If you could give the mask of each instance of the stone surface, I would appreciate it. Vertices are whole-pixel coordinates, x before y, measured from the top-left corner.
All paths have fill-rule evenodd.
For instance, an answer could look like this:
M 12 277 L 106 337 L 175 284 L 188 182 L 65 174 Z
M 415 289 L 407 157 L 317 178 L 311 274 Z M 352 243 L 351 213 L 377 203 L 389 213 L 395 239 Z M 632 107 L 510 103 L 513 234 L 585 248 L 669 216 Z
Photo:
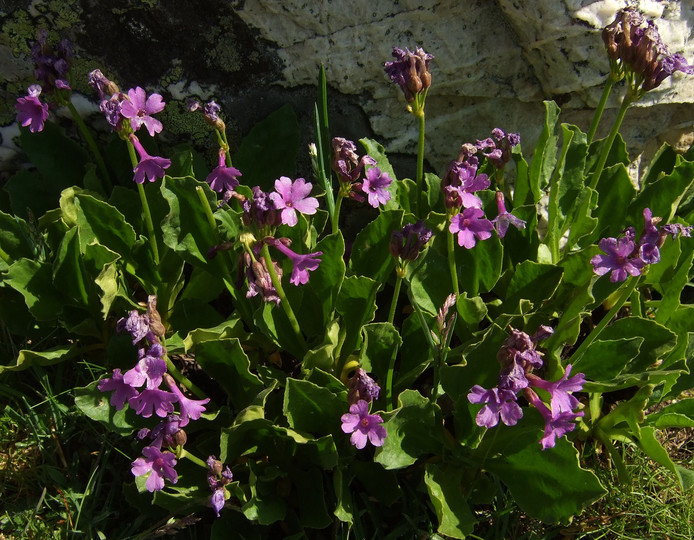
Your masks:
M 332 134 L 355 139 L 367 136 L 381 140 L 389 151 L 402 154 L 399 173 L 411 177 L 417 129 L 398 88 L 382 72 L 393 46 L 424 48 L 436 56 L 432 64 L 433 84 L 427 102 L 427 169 L 440 172 L 464 142 L 487 137 L 494 126 L 520 133 L 526 150 L 532 147 L 539 132 L 544 99 L 554 99 L 563 107 L 563 120 L 587 128 L 609 67 L 599 32 L 627 2 L 618 0 L 482 0 L 461 2 L 454 0 L 400 0 L 395 2 L 276 0 L 217 1 L 211 0 L 23 0 L 0 1 L 0 72 L 0 117 L 2 141 L 0 160 L 6 163 L 13 151 L 13 102 L 32 81 L 32 68 L 27 54 L 37 27 L 49 27 L 53 39 L 66 35 L 76 46 L 73 87 L 87 97 L 93 97 L 85 82 L 88 71 L 98 66 L 124 88 L 138 85 L 162 91 L 170 103 L 191 94 L 204 99 L 214 97 L 223 107 L 232 145 L 258 120 L 288 101 L 294 106 L 302 122 L 305 143 L 311 141 L 315 83 L 320 63 L 325 64 L 329 87 Z M 645 160 L 661 140 L 683 145 L 694 121 L 694 80 L 676 74 L 629 112 L 622 131 L 633 154 L 645 151 Z M 694 7 L 691 0 L 641 0 L 638 6 L 656 21 L 669 48 L 694 60 Z M 180 106 L 170 108 L 163 120 L 172 138 L 195 128 Z M 607 131 L 617 99 L 614 94 L 598 135 Z M 200 132 L 192 137 L 214 155 L 214 141 Z

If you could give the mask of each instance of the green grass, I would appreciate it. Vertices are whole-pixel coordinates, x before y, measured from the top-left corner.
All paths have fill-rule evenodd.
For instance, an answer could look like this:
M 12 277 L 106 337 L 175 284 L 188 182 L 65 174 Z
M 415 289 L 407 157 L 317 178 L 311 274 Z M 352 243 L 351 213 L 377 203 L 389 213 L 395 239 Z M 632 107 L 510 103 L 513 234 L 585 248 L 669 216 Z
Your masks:
M 99 375 L 98 370 L 92 373 L 84 363 L 58 365 L 5 374 L 0 382 L 0 518 L 0 540 L 84 538 L 135 539 L 155 537 L 157 528 L 179 531 L 167 538 L 209 538 L 209 515 L 196 524 L 196 516 L 176 521 L 165 511 L 134 494 L 128 468 L 133 457 L 139 453 L 138 441 L 109 434 L 98 424 L 83 417 L 73 404 L 72 388 L 85 385 Z M 485 540 L 526 539 L 622 539 L 667 538 L 673 540 L 694 538 L 694 491 L 683 493 L 673 475 L 631 447 L 623 447 L 625 461 L 633 479 L 631 485 L 619 485 L 615 471 L 602 455 L 584 455 L 584 466 L 595 470 L 603 484 L 610 489 L 609 493 L 568 524 L 548 525 L 529 518 L 506 495 L 497 496 L 492 505 L 477 514 L 480 521 L 474 535 Z M 694 430 L 672 430 L 661 434 L 661 439 L 676 462 L 691 468 L 694 464 Z M 407 499 L 412 502 L 406 516 L 420 525 L 402 521 L 402 530 L 420 530 L 424 537 L 434 538 L 435 524 L 425 525 L 427 512 L 417 514 L 417 494 L 412 492 Z M 373 520 L 379 521 L 378 509 L 360 516 L 361 523 L 352 528 L 351 537 L 358 537 L 358 525 L 366 526 Z M 337 536 L 346 538 L 346 531 Z

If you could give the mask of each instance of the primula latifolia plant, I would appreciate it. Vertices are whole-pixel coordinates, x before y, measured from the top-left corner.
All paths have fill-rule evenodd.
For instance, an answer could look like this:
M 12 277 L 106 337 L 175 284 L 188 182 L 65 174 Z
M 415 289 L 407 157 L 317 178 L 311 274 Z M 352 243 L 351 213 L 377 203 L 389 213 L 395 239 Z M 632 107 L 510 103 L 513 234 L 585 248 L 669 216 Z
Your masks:
M 548 522 L 568 522 L 607 491 L 590 467 L 615 466 L 622 481 L 629 480 L 620 449 L 634 445 L 676 475 L 685 490 L 694 483 L 693 473 L 670 460 L 657 435 L 661 428 L 694 426 L 694 401 L 681 395 L 694 386 L 690 340 L 694 318 L 688 287 L 694 253 L 690 224 L 694 218 L 694 159 L 663 145 L 641 179 L 628 177 L 629 158 L 618 130 L 628 107 L 671 76 L 683 77 L 693 70 L 681 55 L 668 53 L 654 24 L 632 9 L 622 10 L 602 34 L 612 69 L 588 135 L 575 125 L 560 124 L 557 104 L 546 102 L 541 136 L 529 161 L 522 155 L 521 135 L 499 127 L 486 138 L 463 141 L 440 176 L 424 170 L 426 97 L 435 90 L 435 57 L 421 49 L 396 49 L 384 72 L 396 85 L 419 130 L 414 178 L 398 178 L 382 145 L 365 137 L 356 143 L 329 131 L 325 73 L 319 75 L 315 141 L 309 148 L 312 170 L 297 174 L 294 161 L 300 134 L 294 113 L 285 106 L 257 125 L 235 149 L 229 146 L 222 107 L 214 101 L 177 104 L 193 118 L 204 118 L 217 149 L 210 160 L 183 144 L 165 157 L 157 142 L 167 125 L 157 116 L 173 103 L 139 86 L 123 91 L 97 68 L 88 76 L 102 114 L 112 131 L 108 144 L 99 145 L 70 102 L 70 47 L 65 41 L 52 48 L 45 32 L 34 47 L 38 81 L 16 103 L 21 144 L 36 168 L 21 171 L 7 183 L 10 205 L 2 214 L 1 257 L 2 294 L 14 311 L 8 328 L 26 347 L 0 372 L 83 359 L 96 380 L 74 393 L 83 413 L 122 437 L 122 482 L 130 500 L 150 500 L 173 515 L 209 519 L 218 534 L 232 526 L 260 537 L 321 535 L 324 528 L 341 537 L 378 537 L 383 530 L 406 536 L 435 532 L 458 539 L 484 529 L 484 517 L 511 497 L 526 515 Z M 55 107 L 68 107 L 91 155 L 49 120 Z M 618 116 L 605 139 L 594 139 L 610 92 L 622 95 Z M 343 218 L 356 204 L 370 207 L 360 232 L 348 236 Z M 272 135 L 274 145 L 257 150 Z

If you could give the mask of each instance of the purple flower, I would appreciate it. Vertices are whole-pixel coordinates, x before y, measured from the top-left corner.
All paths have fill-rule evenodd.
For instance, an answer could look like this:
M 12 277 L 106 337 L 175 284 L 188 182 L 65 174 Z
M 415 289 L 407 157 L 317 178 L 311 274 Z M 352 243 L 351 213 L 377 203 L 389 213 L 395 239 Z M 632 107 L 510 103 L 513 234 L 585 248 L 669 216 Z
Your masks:
M 181 437 L 185 438 L 185 434 L 181 429 L 181 419 L 179 415 L 173 414 L 169 414 L 166 418 L 151 430 L 140 430 L 145 432 L 137 435 L 141 439 L 149 435 L 153 442 L 149 445 L 160 448 L 164 445 L 170 447 L 184 444 L 180 440 Z
M 645 264 L 656 264 L 660 259 L 659 245 L 661 240 L 661 236 L 658 228 L 656 224 L 660 222 L 661 218 L 653 218 L 652 211 L 648 208 L 644 208 L 643 212 L 644 222 L 644 227 L 639 239 L 639 247 L 638 249 L 639 257 Z
M 17 121 L 24 127 L 29 126 L 30 131 L 33 133 L 42 131 L 45 123 L 49 115 L 48 105 L 40 101 L 38 96 L 41 94 L 42 89 L 40 85 L 31 85 L 28 89 L 27 96 L 18 98 L 15 107 L 17 114 Z
M 226 166 L 226 152 L 220 147 L 219 154 L 219 165 L 207 176 L 206 181 L 210 186 L 211 189 L 216 192 L 221 193 L 234 190 L 239 184 L 238 177 L 242 176 L 241 172 L 235 168 Z
M 290 178 L 283 176 L 275 181 L 275 191 L 269 195 L 277 210 L 281 210 L 281 215 L 282 223 L 291 226 L 295 226 L 298 222 L 296 211 L 304 214 L 311 215 L 316 213 L 319 203 L 315 197 L 309 197 L 312 187 L 311 183 L 302 178 L 297 178 L 293 183 Z
M 366 446 L 367 440 L 374 446 L 379 447 L 383 445 L 387 434 L 385 428 L 381 425 L 383 421 L 379 415 L 372 415 L 368 413 L 369 405 L 365 400 L 361 400 L 350 406 L 350 412 L 342 415 L 341 420 L 342 424 L 341 428 L 343 432 L 347 434 L 351 433 L 350 442 L 358 449 L 362 449 Z
M 349 184 L 355 182 L 360 178 L 363 168 L 367 165 L 377 165 L 376 160 L 369 155 L 365 155 L 359 158 L 356 152 L 356 146 L 352 141 L 339 137 L 332 138 L 333 155 L 332 168 L 338 175 L 340 183 Z
M 223 464 L 212 455 L 207 458 L 208 472 L 207 477 L 208 483 L 213 492 L 210 501 L 211 505 L 215 511 L 217 517 L 220 517 L 220 512 L 224 506 L 226 498 L 226 491 L 224 487 L 234 479 L 231 471 L 228 466 L 223 469 Z
M 420 252 L 433 235 L 432 231 L 425 226 L 423 221 L 419 220 L 414 224 L 407 224 L 400 230 L 393 231 L 391 235 L 391 239 L 389 247 L 392 257 L 411 261 L 416 260 Z
M 599 247 L 606 255 L 598 254 L 591 258 L 591 263 L 594 269 L 595 274 L 601 276 L 611 271 L 610 280 L 612 282 L 625 281 L 629 275 L 634 276 L 638 276 L 645 263 L 641 259 L 630 257 L 634 252 L 635 245 L 632 235 L 628 235 L 617 239 L 609 237 L 600 240 Z
M 195 400 L 185 397 L 174 381 L 173 377 L 167 374 L 163 375 L 164 380 L 177 399 L 179 405 L 181 421 L 180 422 L 180 427 L 184 427 L 188 424 L 190 419 L 195 420 L 199 419 L 202 413 L 206 410 L 204 406 L 211 400 L 208 398 L 201 400 Z
M 670 235 L 673 239 L 677 237 L 680 233 L 684 237 L 691 237 L 692 231 L 692 227 L 683 225 L 678 223 L 671 224 L 663 225 L 662 230 L 666 235 Z
M 526 225 L 525 221 L 518 218 L 506 210 L 505 205 L 505 201 L 503 192 L 497 190 L 496 195 L 496 199 L 498 211 L 497 217 L 491 220 L 495 227 L 499 238 L 504 238 L 510 224 L 519 229 L 525 229 Z
M 516 424 L 523 414 L 521 409 L 516 400 L 516 395 L 514 391 L 494 387 L 488 390 L 485 389 L 479 385 L 474 385 L 467 397 L 469 402 L 475 404 L 484 403 L 485 405 L 481 408 L 476 417 L 477 426 L 491 428 L 497 425 L 500 417 L 504 424 L 512 426 Z
M 392 81 L 400 86 L 408 102 L 414 101 L 415 95 L 426 91 L 431 86 L 430 60 L 434 58 L 433 55 L 427 53 L 421 48 L 417 48 L 414 53 L 407 49 L 401 49 L 394 46 L 392 55 L 395 59 L 395 61 L 385 63 L 385 71 Z
M 133 169 L 134 175 L 134 181 L 139 184 L 143 184 L 146 176 L 150 183 L 157 179 L 165 177 L 165 169 L 171 166 L 171 161 L 165 158 L 154 156 L 150 156 L 145 150 L 135 135 L 131 134 L 129 139 L 139 154 L 140 160 L 137 166 Z
M 244 252 L 243 259 L 246 270 L 246 275 L 248 282 L 248 290 L 245 297 L 249 298 L 260 294 L 265 302 L 273 302 L 278 306 L 281 300 L 273 284 L 264 258 L 253 260 L 249 254 Z M 283 273 L 281 266 L 274 261 L 272 263 L 279 280 L 281 280 Z
M 116 327 L 118 332 L 127 331 L 132 337 L 132 344 L 134 345 L 149 335 L 150 330 L 148 317 L 144 314 L 140 314 L 137 310 L 131 310 L 127 318 L 125 317 L 118 320 Z
M 357 403 L 360 399 L 370 403 L 374 400 L 378 399 L 380 392 L 380 387 L 362 368 L 358 368 L 348 382 L 348 393 L 347 400 L 350 405 Z
M 162 100 L 162 96 L 156 93 L 147 97 L 145 90 L 138 86 L 134 89 L 129 89 L 128 94 L 129 100 L 124 100 L 121 104 L 121 114 L 125 117 L 130 119 L 132 129 L 137 132 L 143 124 L 147 129 L 151 137 L 161 132 L 163 127 L 160 121 L 150 115 L 160 112 L 164 109 L 165 104 Z
M 564 375 L 558 380 L 554 382 L 550 382 L 533 375 L 529 375 L 529 381 L 533 387 L 541 388 L 549 393 L 551 398 L 551 411 L 555 416 L 559 413 L 570 412 L 579 405 L 579 400 L 569 393 L 581 391 L 585 382 L 585 376 L 582 372 L 569 379 L 572 367 L 569 363 L 566 367 Z
M 120 369 L 117 368 L 113 370 L 112 378 L 105 378 L 99 381 L 98 388 L 101 392 L 113 391 L 110 400 L 110 404 L 116 408 L 116 410 L 121 410 L 125 406 L 125 402 L 138 395 L 138 391 L 123 380 L 123 376 Z
M 472 207 L 473 208 L 465 208 L 462 213 L 457 214 L 451 218 L 451 222 L 449 227 L 449 231 L 454 234 L 458 233 L 458 244 L 469 250 L 476 245 L 476 239 L 481 241 L 491 237 L 491 232 L 494 228 L 492 224 L 488 219 L 484 218 L 484 213 L 481 209 Z
M 362 185 L 362 191 L 367 194 L 369 204 L 376 209 L 381 204 L 385 204 L 391 199 L 391 195 L 387 189 L 393 181 L 387 173 L 383 172 L 377 167 L 374 166 L 367 170 L 365 178 Z
M 146 481 L 145 485 L 149 493 L 163 489 L 165 478 L 175 484 L 179 478 L 174 468 L 177 462 L 173 453 L 169 452 L 162 452 L 156 447 L 149 446 L 142 449 L 142 453 L 144 457 L 137 458 L 132 464 L 131 472 L 135 477 L 143 476 L 150 472 L 150 474 Z
M 37 42 L 34 43 L 31 50 L 31 57 L 36 67 L 34 73 L 35 78 L 42 84 L 47 94 L 53 92 L 56 88 L 61 89 L 61 82 L 66 83 L 65 79 L 70 67 L 72 52 L 72 45 L 68 39 L 62 39 L 54 49 L 48 42 L 48 31 L 45 29 L 40 29 L 37 34 Z
M 148 389 L 153 389 L 158 388 L 162 381 L 162 378 L 167 369 L 166 363 L 161 354 L 157 355 L 156 352 L 160 352 L 161 346 L 157 345 L 150 348 L 145 356 L 139 360 L 137 364 L 123 375 L 123 382 L 135 388 L 140 387 L 146 383 Z
M 281 223 L 281 218 L 275 207 L 275 205 L 269 194 L 264 192 L 258 185 L 252 188 L 253 197 L 244 201 L 242 205 L 243 209 L 243 214 L 242 218 L 245 225 L 252 225 L 258 228 L 262 228 L 267 226 L 274 227 Z
M 273 239 L 272 245 L 290 259 L 292 263 L 292 273 L 289 281 L 296 286 L 306 284 L 309 279 L 309 271 L 315 271 L 321 262 L 319 256 L 321 256 L 322 252 L 309 253 L 304 255 L 295 253 L 284 244 L 281 240 Z
M 158 389 L 145 389 L 139 395 L 129 398 L 128 402 L 130 407 L 139 415 L 148 418 L 152 416 L 153 412 L 159 417 L 163 418 L 174 411 L 173 403 L 177 401 L 177 395 Z

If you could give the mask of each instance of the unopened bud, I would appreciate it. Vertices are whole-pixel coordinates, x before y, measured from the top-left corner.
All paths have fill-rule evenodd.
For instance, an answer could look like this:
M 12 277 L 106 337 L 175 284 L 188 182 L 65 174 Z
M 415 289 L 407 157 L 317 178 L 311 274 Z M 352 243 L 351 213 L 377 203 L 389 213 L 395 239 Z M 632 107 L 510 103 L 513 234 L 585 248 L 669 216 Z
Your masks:
M 161 318 L 156 308 L 157 304 L 157 299 L 155 295 L 148 296 L 147 309 L 147 317 L 148 315 L 150 329 L 155 336 L 159 337 L 163 337 L 165 334 L 165 328 L 161 321 Z
M 173 435 L 172 439 L 175 446 L 183 446 L 186 444 L 187 440 L 187 436 L 184 430 L 180 429 Z

